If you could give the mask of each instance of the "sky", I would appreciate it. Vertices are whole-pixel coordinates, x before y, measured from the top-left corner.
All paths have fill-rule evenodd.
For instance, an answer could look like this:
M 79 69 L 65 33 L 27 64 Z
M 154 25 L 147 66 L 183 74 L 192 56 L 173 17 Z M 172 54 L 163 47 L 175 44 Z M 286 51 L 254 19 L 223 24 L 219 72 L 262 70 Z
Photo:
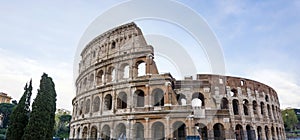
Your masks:
M 124 1 L 91 0 L 87 1 L 80 0 L 68 1 L 55 0 L 51 1 L 39 1 L 33 0 L 23 1 L 11 0 L 11 1 L 0 1 L 0 92 L 8 93 L 14 100 L 19 100 L 23 93 L 23 88 L 28 81 L 32 78 L 34 87 L 33 92 L 36 94 L 41 76 L 45 72 L 52 78 L 56 86 L 57 98 L 57 108 L 64 108 L 72 111 L 72 100 L 75 96 L 73 70 L 75 54 L 82 36 L 91 23 L 101 15 L 108 10 Z M 222 50 L 226 67 L 226 75 L 238 76 L 247 78 L 262 82 L 272 87 L 278 92 L 281 108 L 292 107 L 300 108 L 300 60 L 298 56 L 300 53 L 300 40 L 299 36 L 300 22 L 300 1 L 294 0 L 287 1 L 281 0 L 251 1 L 227 0 L 222 1 L 216 0 L 191 0 L 189 1 L 179 0 L 178 3 L 184 5 L 198 14 L 204 19 L 214 33 L 218 40 Z M 137 25 L 141 28 L 149 44 L 151 43 L 155 48 L 159 49 L 159 44 L 153 40 L 153 35 L 158 35 L 169 38 L 179 45 L 184 46 L 187 52 L 197 64 L 197 73 L 210 73 L 209 62 L 205 55 L 205 51 L 198 46 L 196 41 L 177 26 L 168 22 L 155 19 L 141 19 L 136 21 Z M 158 55 L 155 59 L 160 71 L 165 72 L 172 71 L 178 80 L 182 75 L 176 71 L 176 67 L 172 67 L 159 52 L 154 52 Z M 185 13 L 180 13 L 175 10 L 173 15 L 179 15 Z M 124 15 L 129 14 L 125 10 Z M 198 48 L 195 52 L 194 48 Z

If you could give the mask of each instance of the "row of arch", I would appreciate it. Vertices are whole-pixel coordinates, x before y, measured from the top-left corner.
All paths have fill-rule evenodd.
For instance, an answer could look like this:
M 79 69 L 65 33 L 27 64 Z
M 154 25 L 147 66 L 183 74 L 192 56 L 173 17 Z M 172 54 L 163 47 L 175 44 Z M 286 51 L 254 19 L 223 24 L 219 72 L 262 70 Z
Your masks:
M 118 79 L 126 79 L 130 78 L 131 74 L 130 70 L 131 68 L 128 63 L 124 63 L 120 65 L 120 67 L 111 66 L 106 69 L 108 70 L 103 69 L 97 70 L 96 74 L 92 73 L 84 78 L 81 79 L 83 80 L 79 83 L 78 90 L 79 91 L 83 91 L 95 85 L 102 85 L 102 84 L 116 81 Z M 146 74 L 146 63 L 143 61 L 141 60 L 137 62 L 136 63 L 133 67 L 136 67 L 137 69 L 136 74 L 133 74 L 137 76 L 142 76 Z
M 142 140 L 146 139 L 145 134 L 145 128 L 143 124 L 139 122 L 138 122 L 133 125 L 133 127 L 132 132 L 127 133 L 126 130 L 127 130 L 125 124 L 121 123 L 120 123 L 113 129 L 108 125 L 107 124 L 102 127 L 101 131 L 97 130 L 97 126 L 92 126 L 90 130 L 89 132 L 87 125 L 81 130 L 80 128 L 74 129 L 73 130 L 73 138 L 82 139 L 97 139 L 101 138 L 102 140 L 119 139 L 124 138 L 122 139 L 130 138 L 130 137 L 136 140 Z M 167 134 L 166 131 L 166 127 L 163 122 L 158 121 L 154 123 L 153 123 L 151 127 L 150 128 L 151 134 L 150 139 L 160 140 L 164 140 L 165 139 Z M 172 134 L 172 139 L 181 140 L 185 140 L 188 135 L 187 132 L 187 127 L 184 122 L 180 121 L 176 121 L 176 122 L 172 124 Z M 201 123 L 198 123 L 194 125 L 195 130 L 194 135 L 199 135 L 203 139 L 208 139 L 208 131 L 207 126 Z M 213 135 L 216 139 L 225 138 L 225 129 L 222 123 L 216 123 L 213 127 Z M 101 135 L 96 135 L 99 133 Z M 128 134 L 132 136 L 127 136 Z
M 157 88 L 152 91 L 151 98 L 152 103 L 150 103 L 154 106 L 164 106 L 165 102 L 165 97 L 164 99 L 165 94 L 163 90 L 159 88 Z M 144 107 L 145 105 L 145 96 L 146 96 L 143 90 L 138 89 L 134 92 L 133 97 L 133 107 Z M 116 105 L 116 109 L 125 109 L 129 107 L 128 102 L 129 104 L 127 93 L 122 91 L 117 94 Z M 205 106 L 205 99 L 203 94 L 199 92 L 197 92 L 192 95 L 192 98 L 191 103 L 193 107 L 198 107 Z M 73 112 L 78 111 L 78 115 L 84 114 L 82 113 L 86 114 L 91 112 L 91 100 L 86 98 L 85 102 L 81 101 L 80 106 L 81 107 L 75 107 L 75 111 Z M 104 97 L 102 105 L 104 111 L 111 110 L 112 110 L 114 102 L 113 101 L 113 96 L 110 94 L 106 94 Z M 92 112 L 98 112 L 100 109 L 101 102 L 99 96 L 97 96 L 93 98 L 92 103 Z M 186 105 L 187 100 L 185 96 L 182 94 L 177 97 L 177 99 L 179 104 L 182 105 Z
M 252 110 L 254 115 L 256 115 L 260 114 L 266 116 L 267 116 L 271 119 L 277 120 L 281 120 L 281 112 L 279 108 L 273 105 L 270 106 L 268 103 L 266 106 L 264 102 L 260 102 L 260 104 L 258 104 L 254 99 L 252 102 Z M 241 106 L 238 99 L 234 99 L 232 100 L 232 104 L 233 114 L 236 115 L 242 115 L 242 114 L 246 116 L 250 115 L 250 109 L 251 105 L 250 105 L 248 100 L 247 99 L 243 99 L 242 104 Z M 221 109 L 229 109 L 229 103 L 227 99 L 227 98 L 223 97 L 221 103 Z M 258 111 L 259 109 L 260 111 L 260 112 Z

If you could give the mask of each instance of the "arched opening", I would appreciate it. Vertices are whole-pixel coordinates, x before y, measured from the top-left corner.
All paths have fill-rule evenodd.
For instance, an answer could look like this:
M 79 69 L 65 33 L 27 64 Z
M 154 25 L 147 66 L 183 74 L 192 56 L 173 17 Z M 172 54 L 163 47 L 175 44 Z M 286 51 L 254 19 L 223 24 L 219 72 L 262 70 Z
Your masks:
M 195 93 L 192 95 L 192 106 L 195 107 L 205 106 L 205 99 L 203 94 L 199 92 Z
M 160 122 L 155 122 L 152 126 L 151 131 L 152 129 L 152 139 L 159 140 L 164 140 L 165 138 L 165 131 L 164 124 Z
M 261 111 L 261 115 L 264 115 L 264 103 L 262 102 L 260 103 Z
M 217 140 L 221 140 L 225 139 L 225 131 L 224 126 L 220 123 L 216 123 L 213 127 L 214 135 L 214 139 Z
M 84 127 L 83 131 L 82 132 L 82 139 L 87 139 L 88 137 L 87 133 L 88 135 L 87 131 L 87 127 Z
M 232 102 L 234 115 L 239 115 L 239 101 L 236 99 L 235 98 Z
M 104 81 L 104 75 L 102 74 L 104 74 L 102 70 L 100 70 L 97 74 L 96 79 L 97 77 L 97 85 L 101 85 Z
M 129 78 L 129 66 L 126 62 L 125 64 L 122 64 L 120 68 L 120 73 L 119 71 L 120 77 L 121 79 L 125 79 Z
M 77 136 L 76 136 L 79 140 L 80 134 L 80 128 L 78 128 L 77 131 Z
M 200 136 L 200 139 L 203 140 L 208 140 L 208 133 L 207 126 L 205 126 L 205 125 L 201 123 L 202 124 L 197 123 L 196 125 L 195 123 L 195 129 Z
M 248 108 L 248 100 L 244 99 L 243 101 L 243 105 L 244 115 L 249 115 Z
M 269 99 L 268 95 L 265 95 L 265 101 L 268 102 L 269 100 Z
M 110 133 L 110 127 L 108 125 L 104 125 L 106 126 L 103 126 L 101 133 L 101 136 L 102 140 L 110 140 L 110 135 L 111 131 Z
M 142 123 L 136 123 L 134 126 L 134 132 L 136 132 L 132 134 L 134 134 L 134 139 L 137 140 L 144 140 L 144 127 Z
M 266 140 L 269 140 L 269 134 L 270 136 L 269 132 L 270 134 L 269 129 L 266 125 L 265 128 L 265 134 Z
M 164 94 L 163 90 L 162 90 L 158 88 L 154 90 L 153 90 L 152 94 L 154 97 L 153 96 L 154 100 L 153 99 L 154 102 L 154 106 L 164 106 Z
M 257 128 L 257 132 L 258 140 L 261 140 L 262 138 L 262 129 L 259 125 Z
M 100 107 L 100 99 L 97 95 L 94 99 L 93 104 L 93 112 L 98 112 Z
M 273 113 L 272 117 L 275 121 L 276 119 L 276 114 L 275 109 L 273 104 L 272 107 L 272 115 Z
M 281 139 L 280 136 L 279 131 L 277 126 L 276 129 L 277 139 L 280 140 Z
M 180 94 L 177 95 L 177 101 L 179 105 L 186 105 L 186 96 L 185 95 L 180 93 Z
M 84 78 L 83 85 L 82 87 L 86 90 L 87 88 L 87 78 Z
M 105 97 L 104 102 L 104 110 L 111 110 L 112 108 L 112 96 L 109 94 L 108 93 Z
M 254 140 L 255 138 L 255 130 L 249 125 L 246 126 L 247 136 L 248 140 Z
M 144 107 L 144 96 L 145 96 L 143 91 L 142 90 L 139 90 L 135 91 L 134 95 L 135 103 L 136 107 Z
M 185 132 L 186 128 L 186 125 L 182 122 L 177 121 L 177 123 L 176 121 L 173 125 L 173 139 L 180 140 L 185 140 L 186 138 L 186 130 Z
M 275 130 L 273 126 L 272 125 L 271 130 L 272 138 L 275 139 Z
M 235 128 L 236 140 L 243 140 L 243 135 L 244 137 L 243 132 L 243 127 L 239 124 L 237 124 Z
M 122 123 L 120 123 L 120 125 L 119 123 L 115 129 L 116 130 L 115 133 L 116 139 L 126 139 L 126 126 Z
M 227 98 L 223 97 L 225 98 L 222 98 L 221 105 L 221 109 L 229 109 L 228 102 Z
M 142 61 L 141 61 L 137 63 L 138 72 L 137 76 L 142 76 L 146 75 L 146 63 Z
M 127 94 L 124 92 L 120 92 L 122 93 L 119 93 L 117 100 L 117 108 L 119 109 L 123 109 L 127 108 Z
M 254 100 L 252 104 L 253 106 L 253 112 L 256 116 L 257 112 L 257 102 L 255 101 Z
M 89 140 L 97 140 L 97 130 L 96 126 L 93 126 L 91 129 L 91 132 L 90 136 L 91 134 L 91 139 Z
M 238 92 L 237 89 L 233 88 L 232 90 L 231 88 L 230 95 L 233 97 L 237 97 L 238 96 Z
M 115 68 L 113 67 L 109 67 L 107 74 L 107 80 L 108 82 L 112 82 L 116 80 L 116 75 Z
M 111 45 L 111 49 L 114 49 L 116 46 L 116 42 L 114 41 L 112 41 Z
M 90 99 L 88 99 L 86 100 L 85 109 L 85 114 L 89 113 L 90 111 Z

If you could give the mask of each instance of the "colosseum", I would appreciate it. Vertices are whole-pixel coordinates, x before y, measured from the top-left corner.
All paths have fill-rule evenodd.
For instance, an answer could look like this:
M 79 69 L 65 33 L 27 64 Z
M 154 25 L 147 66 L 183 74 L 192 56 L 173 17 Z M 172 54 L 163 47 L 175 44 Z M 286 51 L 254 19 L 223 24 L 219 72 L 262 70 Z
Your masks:
M 73 113 L 70 125 L 70 139 L 100 139 L 105 140 L 118 139 L 141 140 L 145 139 L 150 140 L 160 140 L 211 139 L 222 140 L 226 139 L 249 140 L 265 140 L 276 139 L 281 140 L 285 139 L 284 127 L 281 115 L 280 106 L 277 94 L 274 89 L 262 83 L 244 78 L 209 74 L 197 74 L 196 77 L 186 77 L 182 80 L 177 80 L 169 73 L 159 73 L 154 60 L 154 50 L 152 46 L 147 44 L 140 28 L 134 23 L 129 23 L 110 30 L 98 36 L 86 45 L 81 54 L 81 59 L 79 65 L 79 74 L 76 80 L 76 97 L 72 100 L 73 108 Z

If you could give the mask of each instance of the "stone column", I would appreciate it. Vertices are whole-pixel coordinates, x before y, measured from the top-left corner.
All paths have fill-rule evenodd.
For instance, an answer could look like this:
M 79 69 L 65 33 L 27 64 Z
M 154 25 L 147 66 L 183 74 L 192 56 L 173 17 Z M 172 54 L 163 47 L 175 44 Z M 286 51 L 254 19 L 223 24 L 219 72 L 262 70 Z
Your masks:
M 171 139 L 170 134 L 171 134 L 170 129 L 170 117 L 168 116 L 164 117 L 166 118 L 166 127 L 165 131 L 166 129 L 165 138 L 169 139 L 170 137 Z
M 145 118 L 146 121 L 145 126 L 144 133 L 144 137 L 146 140 L 151 139 L 151 137 L 149 129 L 149 118 Z
M 145 104 L 145 107 L 151 107 L 152 106 L 151 103 L 151 97 L 150 93 L 149 86 L 147 83 L 145 86 L 146 91 L 145 89 L 145 95 L 144 93 L 145 102 L 144 100 Z

